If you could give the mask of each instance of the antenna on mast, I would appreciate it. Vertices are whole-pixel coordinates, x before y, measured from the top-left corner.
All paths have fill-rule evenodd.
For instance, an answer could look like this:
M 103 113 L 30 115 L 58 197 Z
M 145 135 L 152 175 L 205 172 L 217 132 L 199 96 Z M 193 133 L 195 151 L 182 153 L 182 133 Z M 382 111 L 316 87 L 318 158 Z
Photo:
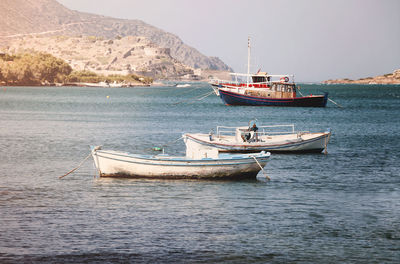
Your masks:
M 248 60 L 247 75 L 247 89 L 249 86 L 250 70 L 250 36 L 248 36 Z

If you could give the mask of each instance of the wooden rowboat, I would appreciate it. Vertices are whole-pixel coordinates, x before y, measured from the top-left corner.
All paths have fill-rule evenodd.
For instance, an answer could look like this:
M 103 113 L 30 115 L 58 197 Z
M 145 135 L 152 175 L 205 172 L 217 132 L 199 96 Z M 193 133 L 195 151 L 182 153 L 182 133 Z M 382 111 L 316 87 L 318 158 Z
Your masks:
M 108 150 L 102 150 L 100 146 L 92 147 L 92 155 L 97 169 L 101 177 L 121 177 L 144 178 L 173 179 L 233 179 L 237 180 L 255 178 L 260 170 L 265 166 L 271 154 L 263 152 L 251 154 L 219 154 L 216 149 L 208 149 L 194 153 L 189 153 L 185 156 L 180 157 L 174 156 L 169 156 L 164 154 L 158 155 L 144 155 Z

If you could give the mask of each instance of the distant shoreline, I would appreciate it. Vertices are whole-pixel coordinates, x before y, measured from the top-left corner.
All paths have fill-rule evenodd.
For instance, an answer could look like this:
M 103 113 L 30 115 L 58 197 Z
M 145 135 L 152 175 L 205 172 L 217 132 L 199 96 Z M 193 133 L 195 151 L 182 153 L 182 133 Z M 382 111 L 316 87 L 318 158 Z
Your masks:
M 142 83 L 114 85 L 113 84 L 105 85 L 94 83 L 76 83 L 72 82 L 70 83 L 52 83 L 40 84 L 34 83 L 28 84 L 30 83 L 22 84 L 12 84 L 0 83 L 1 88 L 2 87 L 23 87 L 27 86 L 36 87 L 85 87 L 96 87 L 115 88 L 119 88 L 140 87 L 148 87 L 154 85 L 152 84 L 146 84 Z
M 82 87 L 105 88 L 140 88 L 149 87 L 172 86 L 170 87 L 177 86 L 169 83 L 159 82 L 155 82 L 150 84 L 130 84 L 123 86 L 108 86 L 96 85 L 96 83 L 90 83 L 92 84 L 84 83 L 57 83 L 41 84 L 37 84 L 9 85 L 11 84 L 6 85 L 5 83 L 0 83 L 0 87 Z M 347 84 L 358 85 L 380 85 L 384 86 L 391 85 L 396 85 L 400 86 L 400 82 L 394 83 L 371 83 L 359 82 L 351 80 L 351 81 L 342 80 L 338 79 L 339 80 L 331 80 L 318 83 L 319 82 L 307 83 L 298 82 L 297 85 L 311 84 L 316 85 L 343 85 Z M 178 84 L 183 83 L 194 83 L 194 81 L 185 81 L 179 80 L 175 81 L 171 80 L 169 82 Z M 195 81 L 202 83 L 208 83 L 205 81 Z
M 88 87 L 109 88 L 125 88 L 142 87 L 146 87 L 162 85 L 161 83 L 153 84 L 131 84 L 118 86 L 96 85 L 96 83 L 91 84 L 85 83 L 65 83 L 61 84 L 61 83 L 40 84 L 22 84 L 16 85 L 4 84 L 0 83 L 0 87 Z
M 392 85 L 400 84 L 400 69 L 396 70 L 392 73 L 378 76 L 374 77 L 369 77 L 356 80 L 347 79 L 343 79 L 327 80 L 322 82 L 322 84 L 369 84 L 374 85 L 381 84 L 383 85 L 388 84 L 386 85 L 394 84 Z
M 32 84 L 24 84 L 14 85 L 2 83 L 0 81 L 0 87 L 82 87 L 105 88 L 133 88 L 137 87 L 140 88 L 144 87 L 165 86 L 174 86 L 174 85 L 162 82 L 154 82 L 150 84 L 140 83 L 134 83 L 118 85 L 112 85 L 114 84 L 107 85 L 103 85 L 95 83 L 82 83 L 78 82 L 74 83 L 73 82 L 69 83 L 62 83 Z M 194 83 L 194 81 L 171 80 L 169 81 L 172 83 L 177 83 L 175 84 L 186 83 Z M 199 82 L 206 83 L 208 82 L 202 81 L 196 81 Z

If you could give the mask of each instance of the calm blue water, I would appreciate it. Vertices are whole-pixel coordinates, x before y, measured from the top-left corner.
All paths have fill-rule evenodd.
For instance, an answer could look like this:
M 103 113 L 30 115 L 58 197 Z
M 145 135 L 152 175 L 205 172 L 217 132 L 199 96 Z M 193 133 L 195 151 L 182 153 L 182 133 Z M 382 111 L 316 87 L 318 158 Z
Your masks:
M 291 108 L 227 107 L 214 95 L 199 101 L 193 101 L 194 97 L 212 91 L 206 84 L 195 84 L 187 88 L 170 88 L 162 87 L 119 89 L 63 87 L 0 87 L 0 263 L 120 263 L 135 262 L 158 263 L 286 263 L 400 263 L 400 86 L 302 85 L 303 93 L 329 92 L 331 98 L 344 107 L 340 108 L 331 103 L 325 108 Z M 184 132 L 207 132 L 218 125 L 245 125 L 252 118 L 257 118 L 260 125 L 293 123 L 301 130 L 321 131 L 331 127 L 333 134 L 328 149 L 329 154 L 282 155 L 274 154 L 266 170 L 272 181 L 259 180 L 239 182 L 136 180 L 94 178 L 96 174 L 91 159 L 76 172 L 59 181 L 58 177 L 75 167 L 89 154 L 89 145 L 102 145 L 106 148 L 141 153 L 152 153 L 151 148 L 172 142 Z M 184 154 L 184 144 L 180 141 L 166 147 L 167 154 Z

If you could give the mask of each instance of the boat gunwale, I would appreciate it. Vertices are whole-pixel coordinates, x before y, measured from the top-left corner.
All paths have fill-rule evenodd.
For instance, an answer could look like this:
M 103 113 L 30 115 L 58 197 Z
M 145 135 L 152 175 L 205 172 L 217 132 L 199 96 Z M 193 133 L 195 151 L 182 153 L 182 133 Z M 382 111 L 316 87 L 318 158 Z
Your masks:
M 227 91 L 222 89 L 218 89 L 220 93 L 224 94 L 224 93 L 229 96 L 238 97 L 244 99 L 248 98 L 255 101 L 268 102 L 283 102 L 287 103 L 297 101 L 295 100 L 310 99 L 325 98 L 325 97 L 327 93 L 326 93 L 322 95 L 312 95 L 299 97 L 287 98 L 277 98 L 261 97 L 249 95 L 238 93 L 231 91 Z
M 301 141 L 302 142 L 290 142 L 282 144 L 263 145 L 257 144 L 259 145 L 254 145 L 234 144 L 229 144 L 219 143 L 217 142 L 211 143 L 211 141 L 204 140 L 194 137 L 190 134 L 186 134 L 184 135 L 196 141 L 199 141 L 205 143 L 210 146 L 216 146 L 214 145 L 225 147 L 245 148 L 245 150 L 250 150 L 253 148 L 264 148 L 268 147 L 269 148 L 271 147 L 277 149 L 285 147 L 289 145 L 292 146 L 296 146 L 305 144 L 313 142 L 330 136 L 332 132 L 319 132 L 324 134 L 323 135 L 313 138 Z
M 106 154 L 113 155 L 121 157 L 152 161 L 161 161 L 168 162 L 168 161 L 185 163 L 202 162 L 211 163 L 209 162 L 228 161 L 237 161 L 254 160 L 254 158 L 261 159 L 266 159 L 270 158 L 271 154 L 269 152 L 265 152 L 265 154 L 260 153 L 246 154 L 222 154 L 227 155 L 233 158 L 214 158 L 192 159 L 188 159 L 184 157 L 179 157 L 179 158 L 172 156 L 165 156 L 170 158 L 164 158 L 161 156 L 149 156 L 147 157 L 143 155 L 137 154 L 123 153 L 115 151 L 100 150 L 96 150 L 93 154 L 103 157 L 97 154 Z M 148 162 L 144 164 L 149 164 Z M 233 164 L 238 164 L 237 162 Z
M 106 156 L 99 154 L 95 152 L 93 155 L 102 158 L 122 162 L 138 164 L 144 165 L 155 166 L 173 166 L 192 167 L 215 166 L 225 166 L 242 165 L 246 165 L 255 163 L 254 155 L 249 155 L 249 158 L 244 161 L 240 162 L 222 163 L 209 163 L 217 161 L 215 159 L 189 160 L 183 160 L 175 161 L 175 163 L 160 163 L 144 162 L 132 160 L 128 160 L 114 157 Z M 263 162 L 267 163 L 271 155 L 267 155 L 262 157 L 258 157 L 257 160 L 259 162 Z M 128 158 L 136 159 L 136 157 L 126 156 L 121 156 Z M 117 157 L 120 155 L 114 155 Z M 168 160 L 162 160 L 165 161 L 170 161 Z M 115 154 L 111 154 L 109 155 L 113 155 Z

